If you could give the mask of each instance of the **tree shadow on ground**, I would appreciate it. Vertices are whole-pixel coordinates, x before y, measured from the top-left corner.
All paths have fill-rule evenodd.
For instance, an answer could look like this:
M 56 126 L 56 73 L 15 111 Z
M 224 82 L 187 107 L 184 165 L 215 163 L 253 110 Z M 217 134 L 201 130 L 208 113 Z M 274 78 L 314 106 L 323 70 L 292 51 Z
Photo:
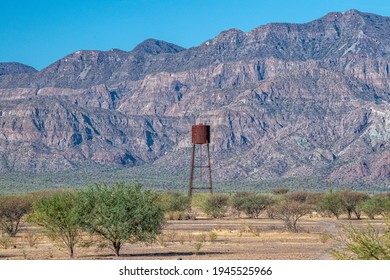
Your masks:
M 226 255 L 231 253 L 225 252 L 200 252 L 196 254 L 197 253 L 189 252 L 160 252 L 158 253 L 148 253 L 122 254 L 118 257 L 113 254 L 107 254 L 91 255 L 77 256 L 80 258 L 92 259 L 101 258 L 137 258 L 141 259 L 145 258 L 162 257 L 178 257 L 178 258 L 187 256 L 206 255 Z

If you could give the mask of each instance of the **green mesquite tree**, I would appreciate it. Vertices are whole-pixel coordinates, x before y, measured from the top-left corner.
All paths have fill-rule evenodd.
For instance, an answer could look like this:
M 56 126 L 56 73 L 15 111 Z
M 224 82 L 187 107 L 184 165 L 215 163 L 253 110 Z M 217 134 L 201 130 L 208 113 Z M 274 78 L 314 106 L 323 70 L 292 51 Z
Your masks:
M 81 236 L 81 229 L 80 210 L 78 202 L 78 197 L 76 192 L 65 192 L 61 193 L 58 193 L 52 196 L 46 197 L 34 203 L 33 207 L 33 211 L 30 216 L 30 220 L 43 227 L 44 227 L 47 236 L 54 241 L 58 241 L 67 247 L 70 257 L 73 258 L 74 253 L 74 249 Z
M 126 242 L 134 243 L 137 242 L 149 242 L 154 241 L 155 237 L 159 234 L 164 222 L 164 214 L 158 203 L 158 197 L 156 193 L 149 191 L 142 191 L 139 183 L 128 184 L 122 183 L 117 183 L 112 186 L 102 185 L 97 185 L 81 192 L 80 196 L 82 207 L 82 215 L 83 227 L 90 233 L 99 235 L 108 242 L 118 257 L 122 246 Z

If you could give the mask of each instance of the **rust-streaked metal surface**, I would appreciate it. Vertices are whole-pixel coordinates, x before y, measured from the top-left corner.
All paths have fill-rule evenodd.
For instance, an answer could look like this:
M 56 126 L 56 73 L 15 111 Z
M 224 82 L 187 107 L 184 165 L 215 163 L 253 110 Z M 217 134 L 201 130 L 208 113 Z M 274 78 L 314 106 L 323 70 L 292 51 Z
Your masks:
M 208 125 L 199 124 L 197 125 L 193 125 L 192 128 L 192 143 L 195 144 L 206 144 L 210 143 L 210 126 Z

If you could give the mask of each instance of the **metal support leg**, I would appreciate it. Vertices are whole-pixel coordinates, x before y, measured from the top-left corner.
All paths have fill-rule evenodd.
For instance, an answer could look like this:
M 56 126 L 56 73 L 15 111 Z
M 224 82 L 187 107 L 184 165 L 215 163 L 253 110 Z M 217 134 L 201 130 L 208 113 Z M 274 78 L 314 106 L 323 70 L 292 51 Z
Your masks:
M 190 183 L 189 194 L 190 198 L 192 196 L 193 186 L 194 174 L 195 152 L 195 144 L 193 144 L 192 151 L 192 157 L 191 166 Z
M 209 184 L 210 190 L 209 190 L 211 194 L 213 193 L 212 184 L 211 168 L 210 152 L 209 147 L 209 143 L 207 143 L 207 147 L 208 159 L 209 177 Z
M 203 161 L 201 157 L 199 164 L 195 165 L 196 145 L 197 144 L 193 144 L 192 151 L 191 170 L 190 179 L 189 196 L 191 197 L 193 193 L 193 190 L 198 189 L 200 190 L 205 189 L 210 190 L 208 191 L 212 194 L 213 193 L 212 184 L 211 167 L 211 163 L 210 152 L 209 143 L 207 143 L 207 166 Z M 200 168 L 200 176 L 199 180 L 202 181 L 202 168 L 208 168 L 209 174 L 209 186 L 207 187 L 195 187 L 194 184 L 194 169 L 196 168 Z M 200 154 L 201 152 L 201 145 L 199 148 Z M 196 175 L 199 176 L 199 174 Z

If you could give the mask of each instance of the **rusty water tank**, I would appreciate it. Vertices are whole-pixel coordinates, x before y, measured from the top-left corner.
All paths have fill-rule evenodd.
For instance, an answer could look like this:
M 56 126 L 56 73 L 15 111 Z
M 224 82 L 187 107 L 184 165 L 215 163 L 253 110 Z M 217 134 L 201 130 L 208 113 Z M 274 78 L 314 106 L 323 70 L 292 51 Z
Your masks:
M 192 127 L 192 143 L 195 144 L 206 144 L 210 143 L 210 127 L 209 125 L 205 125 L 201 123 L 200 124 L 194 125 Z

